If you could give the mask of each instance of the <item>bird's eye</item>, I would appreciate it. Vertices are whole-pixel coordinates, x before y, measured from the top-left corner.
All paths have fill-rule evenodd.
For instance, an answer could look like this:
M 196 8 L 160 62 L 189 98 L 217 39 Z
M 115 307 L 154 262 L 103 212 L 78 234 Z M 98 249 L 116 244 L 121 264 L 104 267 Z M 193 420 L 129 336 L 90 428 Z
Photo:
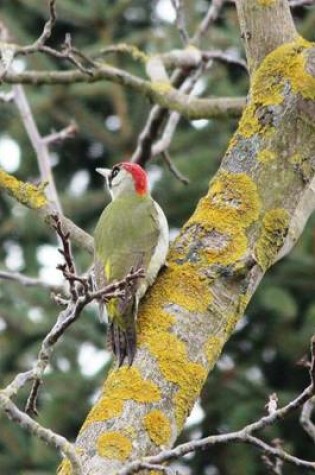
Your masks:
M 118 174 L 120 170 L 120 168 L 118 167 L 114 167 L 111 174 L 111 179 L 114 179 Z

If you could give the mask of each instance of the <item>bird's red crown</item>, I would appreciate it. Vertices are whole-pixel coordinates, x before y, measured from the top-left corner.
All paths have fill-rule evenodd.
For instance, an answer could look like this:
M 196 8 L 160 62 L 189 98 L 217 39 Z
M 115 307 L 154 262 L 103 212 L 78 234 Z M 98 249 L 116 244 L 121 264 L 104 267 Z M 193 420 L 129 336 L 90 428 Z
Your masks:
M 145 171 L 140 165 L 133 163 L 128 162 L 125 162 L 121 163 L 122 168 L 123 168 L 132 175 L 135 185 L 135 189 L 137 194 L 141 195 L 145 195 L 148 191 L 148 179 L 147 175 Z

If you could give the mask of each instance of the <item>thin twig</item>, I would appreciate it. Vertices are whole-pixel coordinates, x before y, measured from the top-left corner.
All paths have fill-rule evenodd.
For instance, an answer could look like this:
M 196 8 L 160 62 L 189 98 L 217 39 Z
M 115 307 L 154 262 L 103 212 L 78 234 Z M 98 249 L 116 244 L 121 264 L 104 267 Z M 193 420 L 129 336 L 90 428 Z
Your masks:
M 212 59 L 215 60 L 225 63 L 229 64 L 236 65 L 242 68 L 248 73 L 248 69 L 246 61 L 228 52 L 226 52 L 219 50 L 211 50 L 209 51 L 201 51 L 201 54 L 204 61 L 208 61 Z
M 181 118 L 181 114 L 177 112 L 171 112 L 165 125 L 162 136 L 152 147 L 152 152 L 151 150 L 152 157 L 162 153 L 170 147 L 172 140 L 178 124 Z M 182 85 L 179 89 L 182 92 L 188 95 L 194 95 L 194 87 L 205 69 L 206 65 L 203 65 L 194 71 L 194 72 Z
M 170 156 L 169 152 L 166 150 L 162 152 L 162 156 L 167 166 L 170 171 L 179 181 L 185 185 L 188 185 L 190 182 L 189 178 L 188 178 L 181 173 L 174 164 Z
M 217 19 L 226 0 L 212 0 L 212 1 L 208 10 L 202 21 L 198 27 L 192 39 L 191 40 L 191 44 L 198 45 L 204 35 L 205 35 L 211 24 L 213 24 Z
M 187 29 L 185 17 L 185 12 L 184 7 L 183 0 L 171 0 L 171 2 L 175 10 L 176 14 L 176 25 L 183 44 L 184 46 L 188 45 L 190 40 L 189 35 Z
M 151 110 L 145 125 L 141 133 L 138 138 L 137 146 L 130 160 L 144 166 L 151 156 L 151 152 L 152 144 L 156 141 L 161 128 L 165 121 L 169 113 L 167 108 L 156 105 Z M 198 26 L 191 41 L 192 44 L 198 45 L 200 41 L 207 31 L 212 22 L 217 18 L 225 0 L 213 0 L 206 14 Z M 172 87 L 180 87 L 187 78 L 187 71 L 176 69 L 171 78 Z
M 55 223 L 53 226 L 62 244 L 62 249 L 58 249 L 59 253 L 63 256 L 64 260 L 64 264 L 56 267 L 61 270 L 66 278 L 65 272 L 72 274 L 76 274 L 74 260 L 72 255 L 70 239 L 70 233 L 64 231 L 60 220 L 58 215 L 53 215 L 52 218 Z M 68 280 L 71 294 L 73 300 L 75 301 L 78 295 L 77 294 L 76 288 L 73 280 Z
M 265 454 L 264 453 L 261 457 L 262 460 L 270 472 L 274 475 L 282 475 L 283 473 L 283 469 L 284 461 L 281 459 L 277 457 L 273 457 L 269 455 Z M 275 447 L 282 449 L 282 445 L 283 445 L 282 441 L 280 439 L 276 439 L 272 441 L 272 443 Z
M 49 5 L 49 9 L 50 13 L 48 21 L 45 23 L 42 34 L 41 33 L 40 37 L 30 46 L 35 50 L 39 49 L 40 46 L 44 45 L 51 36 L 53 28 L 56 22 L 57 17 L 56 14 L 56 0 L 50 0 Z
M 33 278 L 17 272 L 10 272 L 0 270 L 0 279 L 12 281 L 17 283 L 26 287 L 41 287 L 49 290 L 53 292 L 63 292 L 63 286 L 58 285 L 50 284 L 39 278 Z
M 37 127 L 36 123 L 24 90 L 23 86 L 19 85 L 13 85 L 14 99 L 16 105 L 20 113 L 22 121 L 36 154 L 39 167 L 40 168 L 41 178 L 44 182 L 49 182 L 46 190 L 48 199 L 54 203 L 58 212 L 62 212 L 62 210 L 51 169 L 49 151 L 47 145 L 42 138 Z
M 48 429 L 42 426 L 25 413 L 18 409 L 18 407 L 12 402 L 10 398 L 0 391 L 0 406 L 9 419 L 19 424 L 20 426 L 31 434 L 36 436 L 51 446 L 56 447 L 61 453 L 66 455 L 71 464 L 73 475 L 83 475 L 83 469 L 80 457 L 77 453 L 75 447 L 67 439 Z
M 54 132 L 46 136 L 42 139 L 45 144 L 48 145 L 54 144 L 65 140 L 69 138 L 73 138 L 77 132 L 78 128 L 77 124 L 73 121 L 71 121 L 69 125 L 66 127 L 60 130 L 61 131 Z
M 315 404 L 315 397 L 313 397 L 313 398 L 306 402 L 303 407 L 302 412 L 301 410 L 300 422 L 303 428 L 313 441 L 315 444 L 315 424 L 311 421 L 312 414 L 314 410 Z
M 33 416 L 38 416 L 37 401 L 40 385 L 42 384 L 42 380 L 38 378 L 36 378 L 33 383 L 30 393 L 25 406 L 25 411 L 28 415 Z

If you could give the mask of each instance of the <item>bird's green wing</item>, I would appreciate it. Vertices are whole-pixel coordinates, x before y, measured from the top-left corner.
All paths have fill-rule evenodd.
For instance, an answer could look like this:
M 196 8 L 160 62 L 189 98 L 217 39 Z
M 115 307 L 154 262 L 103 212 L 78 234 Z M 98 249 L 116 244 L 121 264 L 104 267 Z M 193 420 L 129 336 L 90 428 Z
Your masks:
M 143 197 L 133 196 L 115 200 L 106 208 L 100 218 L 95 231 L 95 255 L 96 267 L 103 271 L 106 283 L 122 279 L 129 273 L 131 269 L 135 270 L 141 267 L 146 271 L 158 242 L 159 235 L 159 231 L 154 203 L 151 197 Z

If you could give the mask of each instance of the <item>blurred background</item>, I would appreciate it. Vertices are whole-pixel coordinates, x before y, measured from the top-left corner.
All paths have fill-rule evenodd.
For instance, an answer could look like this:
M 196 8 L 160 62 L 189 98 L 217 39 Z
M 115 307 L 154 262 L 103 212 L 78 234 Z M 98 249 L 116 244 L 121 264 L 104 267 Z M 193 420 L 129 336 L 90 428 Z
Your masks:
M 268 273 L 223 353 L 188 421 L 179 442 L 236 429 L 262 416 L 269 394 L 276 392 L 282 404 L 288 402 L 308 384 L 307 370 L 295 364 L 306 353 L 315 324 L 315 218 L 313 216 L 294 251 Z M 79 128 L 77 136 L 51 148 L 51 164 L 64 211 L 74 222 L 91 233 L 108 197 L 104 190 L 102 178 L 95 173 L 95 168 L 113 165 L 116 161 L 128 160 L 136 145 L 138 135 L 146 121 L 150 105 L 143 97 L 114 84 L 101 82 L 91 85 L 29 87 L 25 89 L 42 136 L 61 129 L 74 120 Z M 50 44 L 59 47 L 67 31 L 71 33 L 74 45 L 90 54 L 107 45 L 123 42 L 132 44 L 149 53 L 162 52 L 182 46 L 174 23 L 175 13 L 169 0 L 59 0 L 57 4 L 58 20 Z M 109 354 L 104 350 L 106 329 L 98 323 L 96 308 L 92 306 L 85 310 L 78 322 L 68 330 L 55 352 L 40 395 L 40 422 L 70 439 L 74 439 L 110 367 Z M 189 121 L 182 119 L 170 149 L 175 165 L 191 182 L 186 186 L 178 181 L 158 157 L 148 165 L 154 197 L 166 211 L 173 237 L 194 209 L 198 200 L 207 190 L 209 179 L 216 171 L 231 136 L 237 125 L 237 120 L 209 120 Z M 54 322 L 59 309 L 50 299 L 49 292 L 40 288 L 27 288 L 15 283 L 0 281 L 0 387 L 4 386 L 19 372 L 29 369 L 37 354 L 41 341 Z M 31 276 L 39 276 L 51 284 L 61 283 L 61 275 L 55 268 L 60 260 L 55 235 L 37 219 L 36 215 L 7 197 L 0 195 L 0 270 L 20 271 Z M 54 474 L 59 461 L 58 454 L 23 431 L 0 413 L 0 474 L 47 475 Z M 0 166 L 24 180 L 38 184 L 39 174 L 36 158 L 14 103 L 0 103 Z M 215 475 L 258 475 L 267 473 L 258 452 L 248 446 L 230 445 L 215 448 L 186 457 L 177 465 L 182 474 Z M 47 17 L 47 3 L 39 0 L 2 0 L 0 4 L 0 20 L 6 24 L 19 44 L 30 44 L 37 38 Z M 205 96 L 244 96 L 248 89 L 248 76 L 243 68 L 216 62 L 197 84 L 198 92 Z M 235 8 L 229 1 L 203 40 L 205 49 L 220 49 L 238 58 L 244 56 Z M 280 438 L 291 453 L 303 458 L 314 458 L 314 446 L 299 426 L 297 413 L 266 432 L 268 439 Z M 315 40 L 315 8 L 297 7 L 293 12 L 299 32 L 309 40 Z M 44 56 L 37 55 L 26 59 L 17 59 L 14 66 L 19 70 L 65 68 L 66 64 L 56 63 Z M 191 34 L 209 7 L 210 1 L 196 0 L 186 3 L 188 27 Z M 112 64 L 144 77 L 143 67 L 124 55 L 110 55 L 107 60 Z M 91 263 L 91 257 L 74 246 L 74 254 L 79 270 L 85 270 Z M 27 394 L 24 390 L 18 398 L 22 408 Z M 287 466 L 284 474 L 299 473 L 297 469 Z

